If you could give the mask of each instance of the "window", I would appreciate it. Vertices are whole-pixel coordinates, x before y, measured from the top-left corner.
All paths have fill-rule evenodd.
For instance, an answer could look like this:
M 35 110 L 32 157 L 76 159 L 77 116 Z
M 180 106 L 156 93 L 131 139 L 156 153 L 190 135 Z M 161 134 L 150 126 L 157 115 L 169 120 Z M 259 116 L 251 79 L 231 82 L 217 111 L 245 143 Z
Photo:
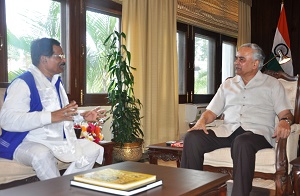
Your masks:
M 231 42 L 227 41 L 223 41 L 222 44 L 222 82 L 226 80 L 229 77 L 231 77 L 235 75 L 234 66 L 235 57 L 236 53 L 236 43 Z
M 121 27 L 121 14 L 111 13 L 113 12 L 108 12 L 108 7 L 102 8 L 100 1 L 91 0 L 87 1 L 86 8 L 86 21 L 85 25 L 86 51 L 85 68 L 84 72 L 85 74 L 83 82 L 84 86 L 81 90 L 80 94 L 81 96 L 80 100 L 82 100 L 85 105 L 88 103 L 88 105 L 99 105 L 99 101 L 101 100 L 101 105 L 108 105 L 107 96 L 107 90 L 109 82 L 108 76 L 105 67 L 106 60 L 104 52 L 105 50 L 104 42 L 111 33 L 115 31 L 120 31 Z
M 227 77 L 234 76 L 234 68 L 233 63 L 235 58 L 236 46 L 236 39 L 231 37 L 230 37 L 189 25 L 181 23 L 177 23 L 177 49 L 178 53 L 179 87 L 179 103 L 209 103 L 222 81 L 224 81 Z
M 70 1 L 66 0 L 30 0 L 26 1 L 12 0 L 0 0 L 0 81 L 7 81 L 11 82 L 15 77 L 26 70 L 31 63 L 30 50 L 30 44 L 33 39 L 44 37 L 51 37 L 60 41 L 67 58 L 67 64 L 65 72 L 62 74 L 63 82 L 68 94 L 70 100 L 75 100 L 80 105 L 107 105 L 106 92 L 107 82 L 104 66 L 104 58 L 101 56 L 104 49 L 103 42 L 111 32 L 120 30 L 121 10 L 121 5 L 109 0 L 74 0 Z
M 177 34 L 177 43 L 178 61 L 178 73 L 186 73 L 186 66 L 184 66 L 186 63 L 186 36 L 184 32 L 180 31 L 178 31 Z M 180 74 L 178 75 L 179 95 L 184 95 L 187 90 L 186 89 L 186 74 Z
M 108 36 L 114 31 L 120 31 L 120 23 L 119 18 L 96 12 L 87 10 L 86 13 L 86 46 L 87 50 L 86 63 L 86 76 L 85 74 L 86 82 L 85 80 L 86 88 L 86 93 L 107 93 L 107 89 L 109 84 L 109 80 L 107 80 L 107 74 L 104 65 L 106 63 L 106 59 L 104 58 L 105 54 L 104 53 L 106 48 L 103 43 Z
M 214 67 L 215 69 L 216 44 L 214 39 L 200 34 L 195 34 L 194 41 L 195 39 L 194 46 L 194 51 L 195 49 L 194 56 L 194 94 L 213 94 L 215 90 L 214 89 Z
M 61 3 L 49 0 L 40 1 L 34 0 L 23 1 L 15 0 L 5 0 L 6 5 L 7 43 L 7 56 L 8 82 L 10 82 L 16 77 L 25 71 L 31 63 L 30 50 L 30 41 L 40 37 L 51 37 L 58 40 L 62 43 L 61 34 L 61 29 L 63 28 L 61 22 Z

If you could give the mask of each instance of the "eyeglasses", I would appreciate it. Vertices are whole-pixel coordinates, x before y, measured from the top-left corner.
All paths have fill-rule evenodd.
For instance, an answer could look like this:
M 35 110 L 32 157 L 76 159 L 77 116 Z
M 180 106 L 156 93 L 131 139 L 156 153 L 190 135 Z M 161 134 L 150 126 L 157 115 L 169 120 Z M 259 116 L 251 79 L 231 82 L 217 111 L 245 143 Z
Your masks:
M 65 54 L 53 54 L 52 56 L 61 58 L 62 59 L 66 59 L 66 58 Z

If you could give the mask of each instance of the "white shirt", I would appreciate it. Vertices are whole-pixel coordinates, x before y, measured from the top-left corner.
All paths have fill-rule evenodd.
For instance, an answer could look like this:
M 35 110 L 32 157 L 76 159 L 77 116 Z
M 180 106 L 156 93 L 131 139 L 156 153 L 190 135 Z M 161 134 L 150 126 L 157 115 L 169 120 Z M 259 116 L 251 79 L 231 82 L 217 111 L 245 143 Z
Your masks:
M 217 115 L 224 114 L 224 124 L 216 128 L 212 128 L 218 137 L 227 137 L 240 126 L 245 130 L 251 131 L 257 134 L 263 135 L 270 144 L 274 146 L 276 141 L 272 138 L 275 128 L 275 118 L 281 111 L 292 108 L 288 100 L 283 86 L 277 79 L 266 74 L 262 74 L 259 70 L 254 78 L 249 81 L 247 85 L 245 85 L 241 77 L 239 76 L 226 80 L 219 88 L 216 94 L 210 103 L 206 108 Z

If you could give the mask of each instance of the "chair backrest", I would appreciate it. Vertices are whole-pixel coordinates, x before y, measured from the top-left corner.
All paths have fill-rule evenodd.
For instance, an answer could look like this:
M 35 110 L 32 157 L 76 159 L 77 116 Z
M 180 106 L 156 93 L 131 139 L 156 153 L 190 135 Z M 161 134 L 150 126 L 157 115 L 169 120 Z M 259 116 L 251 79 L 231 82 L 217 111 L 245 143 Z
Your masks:
M 9 84 L 8 82 L 0 82 L 0 112 L 4 101 L 4 95 L 7 88 Z M 0 126 L 0 135 L 2 134 L 2 130 Z
M 0 82 L 0 110 L 1 110 L 3 103 L 4 99 L 4 95 L 7 87 L 8 87 L 9 83 L 5 82 Z
M 286 93 L 293 107 L 294 123 L 299 124 L 300 118 L 300 84 L 299 75 L 293 76 L 291 76 L 281 71 L 280 72 L 276 72 L 271 70 L 266 70 L 264 73 L 272 76 L 278 79 L 283 85 L 286 91 Z

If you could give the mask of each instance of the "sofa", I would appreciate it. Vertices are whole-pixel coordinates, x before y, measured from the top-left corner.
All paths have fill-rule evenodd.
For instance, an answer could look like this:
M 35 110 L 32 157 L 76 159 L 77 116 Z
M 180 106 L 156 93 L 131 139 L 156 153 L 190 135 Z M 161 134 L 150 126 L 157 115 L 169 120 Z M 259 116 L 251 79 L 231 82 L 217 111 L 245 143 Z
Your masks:
M 39 181 L 39 180 L 36 176 L 36 174 L 32 167 L 21 164 L 15 161 L 2 158 L 0 158 L 0 190 L 3 189 L 32 182 Z M 9 83 L 5 83 L 1 82 L 0 85 L 0 111 L 3 104 L 3 100 L 6 88 L 8 87 Z M 62 172 L 70 165 L 67 163 L 59 162 L 58 165 L 60 171 Z M 0 135 L 2 134 L 2 130 L 0 126 Z

